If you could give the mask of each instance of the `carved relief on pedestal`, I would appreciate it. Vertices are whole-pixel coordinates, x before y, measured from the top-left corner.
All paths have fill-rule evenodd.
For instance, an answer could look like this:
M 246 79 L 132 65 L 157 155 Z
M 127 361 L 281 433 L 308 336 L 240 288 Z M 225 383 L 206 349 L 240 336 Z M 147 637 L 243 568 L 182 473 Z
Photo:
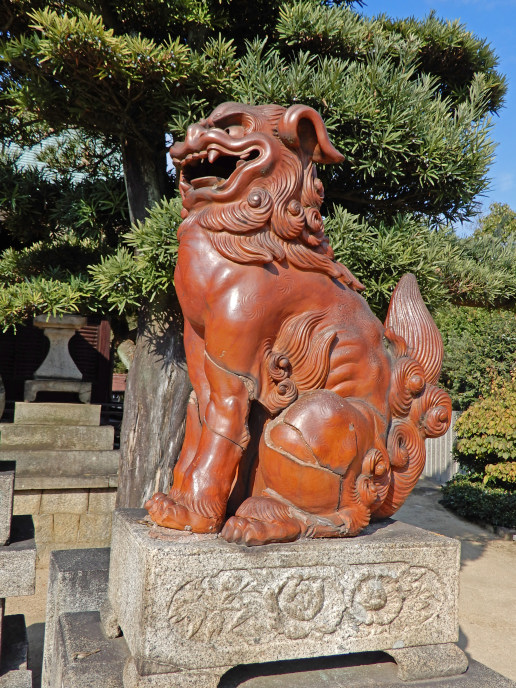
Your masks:
M 168 609 L 168 617 L 179 638 L 200 642 L 233 643 L 273 643 L 277 636 L 284 636 L 292 640 L 321 637 L 327 634 L 338 634 L 344 637 L 365 637 L 384 632 L 386 627 L 396 625 L 405 629 L 423 624 L 437 615 L 443 604 L 443 588 L 438 575 L 430 568 L 401 564 L 352 566 L 342 570 L 332 567 L 300 568 L 285 571 L 283 575 L 278 575 L 278 570 L 259 569 L 223 571 L 213 577 L 205 576 L 184 581 L 174 591 Z M 409 615 L 404 614 L 404 607 L 411 609 Z

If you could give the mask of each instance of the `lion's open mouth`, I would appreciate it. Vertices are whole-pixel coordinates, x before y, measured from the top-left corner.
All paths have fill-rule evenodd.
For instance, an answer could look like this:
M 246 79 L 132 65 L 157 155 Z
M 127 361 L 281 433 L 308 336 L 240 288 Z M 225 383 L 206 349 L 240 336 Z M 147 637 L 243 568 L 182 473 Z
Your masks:
M 240 154 L 236 155 L 217 147 L 209 146 L 209 150 L 192 153 L 179 162 L 182 175 L 182 182 L 196 189 L 208 186 L 218 186 L 224 183 L 238 168 L 255 159 L 259 156 L 260 152 L 255 148 L 244 151 Z

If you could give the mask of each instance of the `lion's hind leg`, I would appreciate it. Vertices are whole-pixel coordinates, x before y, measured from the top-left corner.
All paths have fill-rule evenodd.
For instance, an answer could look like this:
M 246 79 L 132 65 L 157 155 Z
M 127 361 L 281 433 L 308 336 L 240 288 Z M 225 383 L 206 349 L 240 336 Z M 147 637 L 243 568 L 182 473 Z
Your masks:
M 260 475 L 259 489 L 240 506 L 235 516 L 229 519 L 222 532 L 222 537 L 229 541 L 249 545 L 291 541 L 303 537 L 340 537 L 354 535 L 369 523 L 371 503 L 377 498 L 372 485 L 373 467 L 369 458 L 375 438 L 374 423 L 361 408 L 329 391 L 319 390 L 305 395 L 292 404 L 279 416 L 266 425 L 260 445 L 258 470 Z
M 228 541 L 251 546 L 273 542 L 288 542 L 298 539 L 303 531 L 303 524 L 291 514 L 289 506 L 271 497 L 263 496 L 249 497 L 239 508 L 234 516 L 228 519 L 221 533 L 222 537 Z
M 350 509 L 338 510 L 329 514 L 321 515 L 310 514 L 271 496 L 254 496 L 244 501 L 234 516 L 228 519 L 220 535 L 227 541 L 250 546 L 261 545 L 274 542 L 290 542 L 303 537 L 315 538 L 330 537 L 342 537 L 356 534 L 363 526 L 354 528 L 355 513 Z

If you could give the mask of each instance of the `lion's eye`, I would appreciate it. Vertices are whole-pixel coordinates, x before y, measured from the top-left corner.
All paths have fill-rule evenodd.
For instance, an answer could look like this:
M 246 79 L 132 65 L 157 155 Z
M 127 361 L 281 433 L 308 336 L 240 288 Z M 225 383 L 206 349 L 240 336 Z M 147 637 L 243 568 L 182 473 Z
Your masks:
M 233 125 L 225 128 L 225 131 L 230 137 L 235 138 L 242 138 L 245 134 L 244 128 L 241 126 L 237 125 Z

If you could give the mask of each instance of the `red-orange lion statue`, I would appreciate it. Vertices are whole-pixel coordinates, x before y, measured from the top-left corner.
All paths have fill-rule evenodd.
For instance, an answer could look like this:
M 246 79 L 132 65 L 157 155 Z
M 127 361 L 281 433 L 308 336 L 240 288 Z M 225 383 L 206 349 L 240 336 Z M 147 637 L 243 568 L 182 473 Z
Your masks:
M 185 319 L 184 343 L 193 391 L 188 405 L 186 435 L 169 494 L 157 493 L 145 506 L 158 525 L 201 533 L 220 533 L 227 541 L 253 545 L 294 540 L 301 537 L 355 536 L 373 519 L 391 516 L 403 503 L 424 469 L 426 437 L 440 437 L 448 428 L 451 416 L 450 396 L 436 386 L 443 354 L 441 337 L 422 300 L 414 276 L 404 275 L 393 294 L 385 326 L 375 317 L 359 292 L 364 288 L 345 266 L 336 262 L 325 233 L 320 212 L 324 189 L 313 163 L 340 163 L 344 157 L 332 146 L 320 115 L 310 107 L 251 106 L 228 102 L 216 108 L 209 118 L 189 127 L 185 141 L 170 148 L 179 173 L 183 206 L 175 284 Z M 258 450 L 251 451 L 248 418 L 253 403 L 264 409 Z M 230 495 L 237 511 L 225 521 Z

